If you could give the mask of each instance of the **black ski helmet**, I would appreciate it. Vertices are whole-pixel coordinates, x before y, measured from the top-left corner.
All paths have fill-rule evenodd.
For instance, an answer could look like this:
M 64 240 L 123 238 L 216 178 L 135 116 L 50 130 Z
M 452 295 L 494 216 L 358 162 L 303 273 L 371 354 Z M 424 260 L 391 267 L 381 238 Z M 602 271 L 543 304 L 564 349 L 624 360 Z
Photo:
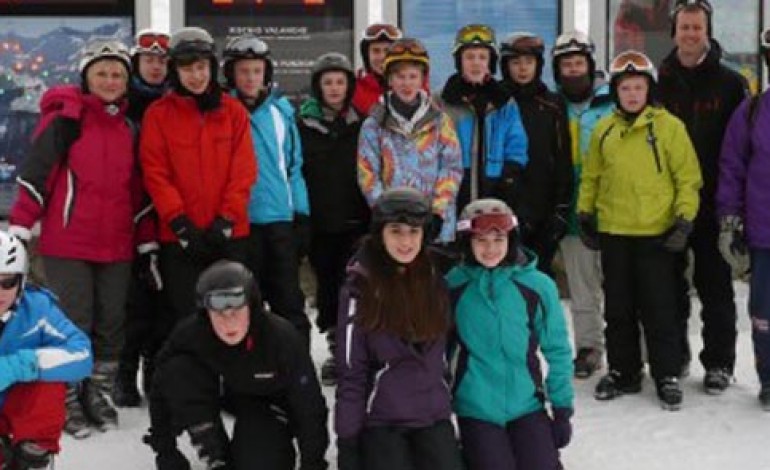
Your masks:
M 541 78 L 544 65 L 544 43 L 543 39 L 533 33 L 525 32 L 514 32 L 509 35 L 501 42 L 500 53 L 500 62 L 501 74 L 504 80 L 511 81 L 508 65 L 509 60 L 526 55 L 530 55 L 535 57 L 537 63 L 536 74 L 537 79 Z
M 196 286 L 196 304 L 198 308 L 205 311 L 207 308 L 206 296 L 212 292 L 217 291 L 231 289 L 242 289 L 247 298 L 248 305 L 250 306 L 252 315 L 257 312 L 261 311 L 262 307 L 261 295 L 257 284 L 251 272 L 242 264 L 238 262 L 227 260 L 221 260 L 214 263 L 200 274 Z
M 320 86 L 320 81 L 323 74 L 329 71 L 339 71 L 344 72 L 347 77 L 348 84 L 345 102 L 347 105 L 352 98 L 354 93 L 356 80 L 352 65 L 345 55 L 337 52 L 328 52 L 318 57 L 313 67 L 311 75 L 311 95 L 319 101 L 323 101 L 323 98 Z
M 452 52 L 454 59 L 456 69 L 458 73 L 462 73 L 462 52 L 466 49 L 472 47 L 482 47 L 488 49 L 490 53 L 489 68 L 490 75 L 494 75 L 496 71 L 499 53 L 498 53 L 494 30 L 490 26 L 482 24 L 468 24 L 457 31 Z
M 172 34 L 169 43 L 169 66 L 168 70 L 169 80 L 175 90 L 182 91 L 183 87 L 180 82 L 177 70 L 177 66 L 192 63 L 198 60 L 208 60 L 210 64 L 210 68 L 211 84 L 218 85 L 218 61 L 215 54 L 215 44 L 211 35 L 204 29 L 197 27 L 184 27 Z
M 268 44 L 253 34 L 244 34 L 230 40 L 225 47 L 223 54 L 223 69 L 228 88 L 235 88 L 234 71 L 234 66 L 237 61 L 244 59 L 262 59 L 265 63 L 265 69 L 263 81 L 263 85 L 267 88 L 271 85 L 275 68 Z
M 711 4 L 708 0 L 676 0 L 671 12 L 671 37 L 673 38 L 676 33 L 676 24 L 679 13 L 683 10 L 693 11 L 695 9 L 701 9 L 706 14 L 707 22 L 707 33 L 709 38 L 711 38 L 713 33 L 712 19 L 713 13 L 713 8 Z
M 382 228 L 388 223 L 404 223 L 413 226 L 421 226 L 426 230 L 431 221 L 432 214 L 429 200 L 420 192 L 415 189 L 407 187 L 387 189 L 377 200 L 372 208 L 371 231 L 375 236 L 381 235 Z

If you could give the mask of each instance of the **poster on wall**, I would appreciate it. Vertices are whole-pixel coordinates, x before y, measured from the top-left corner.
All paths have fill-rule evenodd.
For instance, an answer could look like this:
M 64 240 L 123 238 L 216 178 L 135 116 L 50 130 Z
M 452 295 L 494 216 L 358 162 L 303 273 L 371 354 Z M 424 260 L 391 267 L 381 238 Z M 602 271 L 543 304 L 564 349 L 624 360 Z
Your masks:
M 324 53 L 332 51 L 344 54 L 352 60 L 352 50 L 353 0 L 285 0 L 241 1 L 187 0 L 185 4 L 186 24 L 203 27 L 211 33 L 217 44 L 217 51 L 221 53 L 227 41 L 235 36 L 250 33 L 265 41 L 270 47 L 275 66 L 274 83 L 296 104 L 309 96 L 311 71 L 317 57 Z
M 442 87 L 449 76 L 455 72 L 454 60 L 451 53 L 456 31 L 465 24 L 480 23 L 490 25 L 496 32 L 498 43 L 512 32 L 526 31 L 542 36 L 547 46 L 553 44 L 559 31 L 560 17 L 560 1 L 556 0 L 405 0 L 400 3 L 401 9 L 402 27 L 406 35 L 417 38 L 424 42 L 429 51 L 431 62 L 431 88 L 436 90 Z M 552 83 L 549 60 L 545 60 L 546 67 L 543 73 L 546 83 Z M 550 54 L 551 49 L 547 48 L 546 55 Z
M 131 44 L 133 21 L 131 17 L 76 17 L 0 16 L 0 215 L 6 215 L 15 193 L 15 178 L 21 162 L 29 148 L 31 134 L 38 120 L 40 98 L 47 89 L 58 84 L 80 84 L 78 66 L 81 49 L 91 41 L 99 39 L 115 39 Z
M 671 36 L 671 22 L 670 15 L 674 0 L 610 0 L 610 37 L 609 58 L 628 49 L 640 50 L 648 54 L 655 64 L 659 64 L 671 51 L 674 46 Z M 724 50 L 724 61 L 728 66 L 741 73 L 747 78 L 753 91 L 758 88 L 760 66 L 757 55 L 760 13 L 760 5 L 754 0 L 732 0 L 728 2 L 713 1 L 714 13 L 713 19 L 714 35 Z

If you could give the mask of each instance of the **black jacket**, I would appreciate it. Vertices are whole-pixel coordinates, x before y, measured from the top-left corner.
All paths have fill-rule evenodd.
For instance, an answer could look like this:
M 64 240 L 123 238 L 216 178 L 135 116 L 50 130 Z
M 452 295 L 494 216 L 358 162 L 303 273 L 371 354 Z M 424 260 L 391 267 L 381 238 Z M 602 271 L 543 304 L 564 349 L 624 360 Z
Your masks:
M 129 105 L 127 115 L 135 124 L 140 125 L 145 112 L 149 105 L 164 95 L 167 89 L 167 85 L 153 86 L 149 85 L 136 76 L 132 76 L 129 83 L 128 94 Z
M 685 123 L 699 160 L 704 184 L 700 192 L 701 196 L 699 215 L 707 214 L 710 218 L 715 212 L 715 196 L 717 185 L 719 155 L 726 126 L 734 110 L 747 95 L 748 91 L 747 81 L 742 75 L 721 64 L 722 52 L 721 45 L 712 39 L 710 49 L 702 63 L 691 69 L 683 67 L 678 59 L 676 47 L 663 61 L 659 69 L 658 95 L 663 105 Z
M 357 230 L 368 225 L 370 210 L 358 184 L 357 175 L 357 152 L 359 132 L 362 124 L 362 118 L 351 108 L 344 118 L 340 117 L 330 120 L 324 118 L 317 100 L 312 103 L 307 101 L 302 107 L 298 123 L 303 153 L 303 174 L 308 190 L 312 226 L 314 231 L 328 233 L 339 233 L 351 230 Z
M 507 87 L 517 102 L 529 143 L 528 148 L 529 162 L 522 176 L 522 188 L 519 194 L 518 206 L 515 210 L 521 221 L 534 227 L 548 221 L 559 209 L 562 217 L 567 218 L 573 193 L 573 173 L 568 114 L 565 102 L 561 96 L 548 90 L 542 81 L 538 80 L 523 88 L 507 82 Z
M 163 410 L 168 407 L 166 401 L 180 395 L 189 396 L 189 384 L 179 379 L 173 382 L 162 380 L 167 367 L 174 365 L 172 359 L 180 355 L 194 358 L 204 366 L 201 370 L 210 370 L 211 377 L 202 381 L 221 380 L 221 397 L 200 397 L 201 403 L 216 402 L 221 398 L 224 406 L 238 418 L 239 404 L 263 403 L 267 407 L 284 411 L 297 442 L 301 459 L 300 468 L 304 470 L 322 470 L 328 468 L 324 456 L 329 443 L 327 424 L 327 409 L 307 346 L 291 324 L 282 318 L 268 312 L 252 313 L 250 329 L 246 339 L 237 346 L 229 347 L 218 339 L 205 313 L 201 312 L 181 321 L 158 354 L 150 406 L 153 431 L 172 429 L 179 433 L 178 425 L 189 425 L 200 421 L 195 417 L 172 417 Z M 201 383 L 200 378 L 190 378 L 190 383 Z M 164 418 L 173 419 L 174 423 L 161 422 Z

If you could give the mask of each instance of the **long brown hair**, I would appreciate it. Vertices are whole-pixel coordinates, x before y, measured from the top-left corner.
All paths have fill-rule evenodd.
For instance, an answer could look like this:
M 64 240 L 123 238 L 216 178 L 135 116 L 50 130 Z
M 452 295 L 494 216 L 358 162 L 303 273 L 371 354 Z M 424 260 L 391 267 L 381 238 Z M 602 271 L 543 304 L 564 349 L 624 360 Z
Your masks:
M 424 247 L 414 260 L 407 266 L 396 265 L 385 249 L 379 236 L 368 236 L 363 242 L 364 263 L 367 270 L 367 275 L 362 290 L 357 323 L 366 330 L 390 332 L 411 342 L 422 342 L 436 340 L 446 334 L 450 326 L 448 293 L 439 274 Z

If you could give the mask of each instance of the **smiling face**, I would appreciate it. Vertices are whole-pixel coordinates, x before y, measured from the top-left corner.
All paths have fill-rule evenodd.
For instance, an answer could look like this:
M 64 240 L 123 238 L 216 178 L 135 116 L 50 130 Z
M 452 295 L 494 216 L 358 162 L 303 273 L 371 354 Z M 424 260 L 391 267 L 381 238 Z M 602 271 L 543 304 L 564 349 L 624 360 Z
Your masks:
M 324 103 L 331 108 L 337 110 L 341 109 L 344 105 L 347 94 L 348 84 L 348 77 L 345 72 L 337 70 L 331 70 L 322 74 L 319 81 L 320 88 Z
M 423 237 L 423 228 L 420 226 L 414 226 L 402 223 L 395 223 L 391 222 L 384 225 L 382 232 L 383 243 L 388 254 L 393 260 L 400 264 L 409 264 L 416 258 L 421 249 Z
M 629 113 L 638 113 L 643 110 L 647 103 L 649 87 L 648 79 L 644 76 L 640 75 L 627 75 L 620 77 L 617 87 L 617 92 L 620 105 L 623 110 Z
M 209 86 L 211 77 L 210 62 L 208 59 L 204 58 L 195 61 L 189 64 L 176 66 L 181 85 L 192 94 L 199 95 L 205 93 Z
M 113 103 L 125 95 L 127 91 L 128 77 L 128 73 L 123 63 L 117 60 L 107 59 L 102 59 L 90 65 L 87 70 L 86 75 L 87 86 L 90 93 L 94 95 L 106 103 Z
M 708 29 L 708 17 L 705 11 L 700 8 L 684 9 L 677 14 L 674 41 L 677 47 L 679 56 L 686 59 L 697 60 L 702 56 L 709 44 Z
M 405 62 L 394 65 L 392 70 L 389 74 L 388 80 L 391 88 L 399 99 L 406 103 L 410 103 L 414 102 L 423 86 L 424 76 L 423 68 L 419 65 L 414 63 Z
M 485 47 L 467 47 L 461 51 L 461 63 L 462 75 L 465 80 L 470 83 L 483 83 L 487 76 L 489 76 L 491 55 L 489 49 Z
M 477 262 L 486 268 L 493 268 L 498 266 L 506 256 L 508 252 L 508 234 L 498 230 L 494 230 L 483 234 L 474 234 L 471 239 L 471 247 L 473 255 Z
M 221 341 L 230 346 L 239 344 L 247 335 L 250 324 L 250 309 L 248 304 L 238 308 L 222 310 L 223 311 L 208 310 L 208 315 L 215 333 Z

